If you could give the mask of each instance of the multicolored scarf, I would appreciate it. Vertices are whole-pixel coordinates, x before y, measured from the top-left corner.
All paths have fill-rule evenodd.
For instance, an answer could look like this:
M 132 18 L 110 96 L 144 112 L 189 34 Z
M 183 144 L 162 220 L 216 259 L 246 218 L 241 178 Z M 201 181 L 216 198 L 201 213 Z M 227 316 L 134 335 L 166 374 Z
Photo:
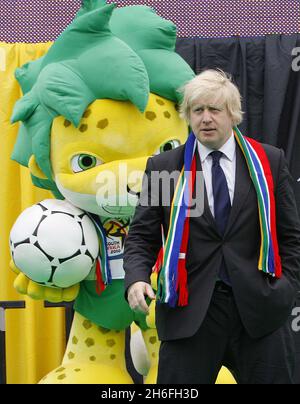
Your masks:
M 99 255 L 96 262 L 96 280 L 97 278 L 96 286 L 96 290 L 99 295 L 103 292 L 107 285 L 112 283 L 112 279 L 111 274 L 108 257 L 107 248 L 106 234 L 101 222 L 99 216 L 88 212 L 88 215 L 91 219 L 95 225 L 99 238 Z
M 186 142 L 184 158 L 184 164 L 176 186 L 171 208 L 169 229 L 164 247 L 162 265 L 159 276 L 157 299 L 162 303 L 167 303 L 170 307 L 181 306 L 186 306 L 188 302 L 186 259 L 187 246 L 189 235 L 189 221 L 190 203 L 194 186 L 196 167 L 197 138 L 192 132 Z M 234 136 L 245 158 L 251 179 L 257 193 L 261 238 L 261 242 L 258 269 L 276 278 L 280 278 L 282 271 L 277 239 L 276 224 L 276 213 L 273 178 L 268 158 L 261 144 L 254 140 L 243 136 L 237 127 L 234 127 Z

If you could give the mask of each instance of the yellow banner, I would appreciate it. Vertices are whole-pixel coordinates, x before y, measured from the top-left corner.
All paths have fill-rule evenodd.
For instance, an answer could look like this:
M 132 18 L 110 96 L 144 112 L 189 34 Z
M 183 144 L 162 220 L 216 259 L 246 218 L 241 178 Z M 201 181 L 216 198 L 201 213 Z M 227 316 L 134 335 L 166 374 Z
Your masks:
M 19 214 L 26 208 L 44 199 L 51 197 L 50 193 L 33 186 L 27 169 L 10 160 L 11 155 L 18 131 L 18 124 L 10 125 L 10 119 L 14 104 L 21 95 L 20 87 L 14 77 L 15 69 L 30 61 L 41 57 L 48 49 L 51 43 L 31 44 L 22 43 L 10 44 L 0 42 L 0 180 L 0 226 L 1 230 L 0 243 L 0 301 L 25 300 L 27 309 L 21 309 L 5 310 L 7 383 L 12 384 L 36 383 L 45 375 L 60 364 L 65 349 L 64 310 L 60 308 L 43 308 L 43 302 L 37 302 L 18 294 L 13 287 L 13 283 L 15 276 L 9 268 L 10 255 L 9 250 L 9 236 L 10 230 Z

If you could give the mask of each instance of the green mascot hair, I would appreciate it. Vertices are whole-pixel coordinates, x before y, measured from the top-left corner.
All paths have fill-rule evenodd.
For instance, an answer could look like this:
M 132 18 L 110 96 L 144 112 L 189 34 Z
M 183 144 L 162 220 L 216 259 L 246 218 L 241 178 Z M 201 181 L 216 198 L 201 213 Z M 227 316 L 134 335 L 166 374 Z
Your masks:
M 147 105 L 150 91 L 175 102 L 180 101 L 180 95 L 176 90 L 194 76 L 192 69 L 175 51 L 176 35 L 176 28 L 173 23 L 158 16 L 151 8 L 144 6 L 134 6 L 116 9 L 114 4 L 106 4 L 106 0 L 84 0 L 81 7 L 74 20 L 53 44 L 45 56 L 27 64 L 16 70 L 16 77 L 20 84 L 24 95 L 16 104 L 12 116 L 12 122 L 21 121 L 18 138 L 11 158 L 28 167 L 30 156 L 35 155 L 37 164 L 48 179 L 44 180 L 32 177 L 33 183 L 38 186 L 52 191 L 56 197 L 61 197 L 52 177 L 50 157 L 50 136 L 53 119 L 61 115 L 78 127 L 83 114 L 89 104 L 98 99 L 111 99 L 131 102 L 143 113 Z

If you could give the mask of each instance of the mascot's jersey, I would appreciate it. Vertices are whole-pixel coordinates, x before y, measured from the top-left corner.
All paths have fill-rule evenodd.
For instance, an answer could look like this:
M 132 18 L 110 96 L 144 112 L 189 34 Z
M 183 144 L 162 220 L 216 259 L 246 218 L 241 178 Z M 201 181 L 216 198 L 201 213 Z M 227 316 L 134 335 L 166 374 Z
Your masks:
M 148 329 L 144 314 L 137 314 L 132 311 L 124 297 L 124 282 L 123 255 L 125 238 L 128 233 L 128 229 L 130 222 L 130 218 L 112 219 L 100 219 L 106 232 L 107 244 L 107 249 L 112 278 L 112 283 L 99 295 L 96 290 L 96 280 L 95 271 L 91 271 L 87 279 L 81 282 L 79 295 L 76 299 L 74 309 L 86 318 L 98 325 L 102 327 L 114 330 L 121 330 L 127 328 L 134 321 L 138 324 L 141 329 Z

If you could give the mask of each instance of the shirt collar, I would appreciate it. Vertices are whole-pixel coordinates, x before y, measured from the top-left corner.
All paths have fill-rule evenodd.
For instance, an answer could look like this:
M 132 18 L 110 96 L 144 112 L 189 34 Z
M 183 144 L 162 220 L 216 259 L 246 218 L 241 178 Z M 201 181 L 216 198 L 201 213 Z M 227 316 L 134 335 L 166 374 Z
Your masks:
M 234 155 L 235 157 L 236 148 L 236 144 L 234 136 L 234 135 L 233 131 L 232 134 L 225 144 L 219 149 L 230 161 L 233 161 Z M 198 144 L 198 150 L 200 155 L 201 163 L 203 163 L 206 159 L 209 154 L 214 150 L 204 145 L 198 140 L 197 142 Z

